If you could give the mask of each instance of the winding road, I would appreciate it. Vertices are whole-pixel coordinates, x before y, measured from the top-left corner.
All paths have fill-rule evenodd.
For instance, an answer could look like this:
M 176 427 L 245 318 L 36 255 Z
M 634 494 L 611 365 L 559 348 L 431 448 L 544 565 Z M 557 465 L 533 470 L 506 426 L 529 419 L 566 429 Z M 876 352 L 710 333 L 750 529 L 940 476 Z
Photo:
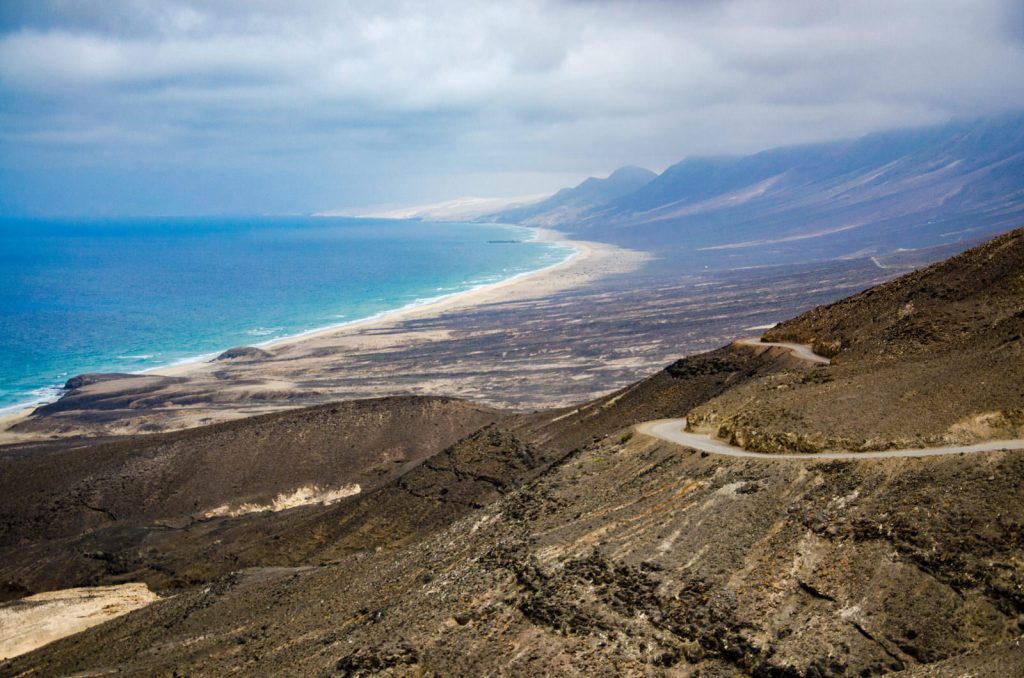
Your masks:
M 686 419 L 679 418 L 650 421 L 639 424 L 636 429 L 639 433 L 711 454 L 738 458 L 780 460 L 851 460 L 893 458 L 914 458 L 976 453 L 1006 450 L 1024 450 L 1024 440 L 994 440 L 968 445 L 857 452 L 842 451 L 807 454 L 774 454 L 749 451 L 708 435 L 686 432 Z M 817 364 L 831 364 L 828 359 L 813 353 L 810 347 L 802 344 L 762 342 L 756 339 L 745 339 L 735 343 L 754 346 L 774 346 L 788 349 L 801 358 Z
M 828 452 L 808 454 L 774 454 L 749 451 L 729 444 L 719 439 L 701 434 L 692 433 L 684 431 L 686 419 L 666 419 L 642 423 L 637 426 L 637 432 L 711 454 L 740 458 L 780 460 L 854 460 L 865 459 L 926 457 L 1024 449 L 1024 440 L 993 440 L 971 445 L 856 452 Z

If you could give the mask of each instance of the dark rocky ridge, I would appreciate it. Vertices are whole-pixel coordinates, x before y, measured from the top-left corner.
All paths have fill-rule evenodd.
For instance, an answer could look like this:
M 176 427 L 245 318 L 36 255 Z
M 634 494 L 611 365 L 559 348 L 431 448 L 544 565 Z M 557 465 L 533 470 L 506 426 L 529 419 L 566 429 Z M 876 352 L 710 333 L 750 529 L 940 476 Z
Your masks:
M 1020 517 L 992 508 L 1024 500 L 1022 456 L 994 453 L 979 463 L 955 459 L 803 465 L 767 462 L 728 464 L 647 441 L 615 439 L 587 447 L 481 509 L 466 511 L 449 526 L 397 549 L 360 549 L 324 566 L 242 570 L 9 663 L 1 670 L 12 675 L 30 667 L 44 673 L 118 668 L 136 673 L 218 675 L 240 665 L 262 675 L 371 675 L 379 672 L 476 675 L 499 669 L 514 674 L 775 675 L 873 675 L 953 660 L 983 675 L 1013 675 L 1024 663 L 1020 648 L 1011 645 L 1020 633 Z M 989 645 L 1008 648 L 992 654 L 975 651 Z
M 0 577 L 13 594 L 140 579 L 159 589 L 195 584 L 245 566 L 271 566 L 326 562 L 353 551 L 410 543 L 495 500 L 534 475 L 601 438 L 646 419 L 684 415 L 689 408 L 748 378 L 793 366 L 788 352 L 757 353 L 730 347 L 676 362 L 669 369 L 623 391 L 562 413 L 512 415 L 440 398 L 395 398 L 348 402 L 85 448 L 59 445 L 49 454 L 34 446 L 31 455 L 11 454 L 0 462 L 4 473 L 0 482 Z M 264 503 L 278 493 L 312 483 L 332 487 L 358 482 L 364 491 L 337 505 L 229 518 L 203 519 L 203 513 L 221 504 Z M 466 436 L 453 445 L 440 449 L 458 435 Z
M 217 356 L 212 360 L 216 361 L 237 360 L 241 359 L 250 360 L 257 360 L 272 357 L 270 353 L 260 348 L 248 346 L 241 346 L 228 349 Z
M 828 305 L 817 307 L 766 332 L 767 341 L 792 341 L 811 344 L 817 352 L 830 357 L 840 364 L 849 360 L 896 361 L 938 352 L 973 350 L 980 344 L 989 350 L 1020 340 L 1024 325 L 1024 230 L 1018 229 L 954 257 Z
M 441 449 L 500 417 L 494 410 L 444 398 L 395 398 L 340 403 L 219 424 L 186 432 L 153 435 L 86 447 L 57 447 L 51 451 L 34 448 L 30 454 L 6 454 L 0 447 L 0 545 L 12 547 L 90 532 L 114 523 L 123 526 L 181 522 L 224 504 L 266 503 L 277 495 L 309 484 L 330 488 L 357 482 L 366 492 L 392 480 Z

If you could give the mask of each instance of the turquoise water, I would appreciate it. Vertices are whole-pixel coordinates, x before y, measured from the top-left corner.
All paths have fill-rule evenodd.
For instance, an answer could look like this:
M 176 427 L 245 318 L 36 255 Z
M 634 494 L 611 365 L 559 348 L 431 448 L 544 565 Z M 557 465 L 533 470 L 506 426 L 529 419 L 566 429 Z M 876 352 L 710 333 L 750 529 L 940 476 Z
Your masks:
M 341 324 L 495 282 L 560 262 L 572 253 L 563 245 L 530 241 L 533 231 L 515 226 L 344 218 L 278 217 L 270 218 L 192 218 L 89 220 L 0 219 L 0 408 L 52 398 L 71 375 L 96 371 L 140 371 L 213 354 L 232 346 L 258 344 L 315 329 Z

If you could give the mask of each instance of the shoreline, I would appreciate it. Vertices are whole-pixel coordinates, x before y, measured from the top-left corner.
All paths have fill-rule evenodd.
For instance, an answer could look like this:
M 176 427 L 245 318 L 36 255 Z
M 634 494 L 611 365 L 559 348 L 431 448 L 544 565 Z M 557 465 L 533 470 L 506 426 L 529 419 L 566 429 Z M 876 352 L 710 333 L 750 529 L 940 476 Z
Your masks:
M 590 243 L 570 240 L 557 231 L 534 227 L 521 227 L 531 229 L 535 234 L 526 242 L 542 242 L 565 246 L 572 250 L 562 260 L 538 269 L 522 272 L 495 282 L 483 283 L 467 289 L 428 298 L 393 309 L 382 311 L 367 317 L 301 332 L 296 334 L 264 341 L 252 345 L 261 348 L 279 348 L 338 331 L 359 328 L 366 325 L 399 321 L 414 317 L 418 311 L 430 311 L 437 312 L 461 307 L 460 301 L 471 298 L 478 293 L 482 295 L 533 277 L 551 273 L 571 265 L 578 257 L 585 256 Z M 163 368 L 151 368 L 150 372 L 167 369 Z M 190 360 L 187 364 L 198 362 Z
M 274 349 L 342 331 L 359 328 L 379 322 L 400 321 L 420 310 L 446 310 L 447 302 L 452 302 L 452 308 L 462 307 L 456 303 L 463 297 L 478 292 L 483 292 L 535 276 L 555 271 L 572 263 L 591 243 L 570 240 L 557 231 L 535 227 L 523 227 L 513 224 L 508 225 L 533 230 L 533 236 L 524 242 L 547 242 L 568 247 L 572 250 L 563 260 L 539 269 L 522 272 L 495 282 L 482 283 L 473 287 L 411 302 L 400 307 L 381 311 L 365 317 L 302 331 L 298 333 L 244 345 L 264 349 Z M 211 363 L 213 359 L 235 346 L 229 346 L 208 353 L 182 359 L 169 364 L 126 373 L 133 375 L 181 376 L 190 372 L 188 368 Z M 0 423 L 3 419 L 4 408 L 0 408 Z
M 530 241 L 545 242 L 565 246 L 571 250 L 564 259 L 539 269 L 519 273 L 504 279 L 413 303 L 366 317 L 256 343 L 250 345 L 278 354 L 300 349 L 331 338 L 341 339 L 371 330 L 392 327 L 406 321 L 436 317 L 446 313 L 495 302 L 525 299 L 576 287 L 619 270 L 634 270 L 650 257 L 647 253 L 624 249 L 603 243 L 574 240 L 555 230 L 536 227 L 523 227 L 534 231 Z M 167 365 L 148 368 L 126 374 L 145 376 L 183 377 L 203 374 L 223 367 L 225 363 L 214 362 L 212 358 L 233 347 L 228 346 L 213 352 L 189 358 Z M 0 409 L 0 444 L 39 438 L 32 434 L 18 434 L 9 431 L 10 427 L 27 418 L 39 407 L 59 400 L 60 396 L 53 399 L 43 399 Z M 605 264 L 599 272 L 588 270 L 587 263 L 596 260 Z
M 421 303 L 415 303 L 347 322 L 305 331 L 297 334 L 256 343 L 251 345 L 274 352 L 296 348 L 329 338 L 339 338 L 373 329 L 382 329 L 407 321 L 435 317 L 445 313 L 518 297 L 528 298 L 532 294 L 544 294 L 578 286 L 583 283 L 558 285 L 557 277 L 593 259 L 629 253 L 625 258 L 636 268 L 649 258 L 648 254 L 597 242 L 573 240 L 557 230 L 537 227 L 525 227 L 535 231 L 532 241 L 545 242 L 566 246 L 573 250 L 563 260 L 536 270 L 519 273 L 505 279 L 433 298 Z M 163 367 L 147 369 L 139 374 L 173 377 L 189 376 L 211 370 L 220 364 L 210 360 L 208 355 L 203 357 Z

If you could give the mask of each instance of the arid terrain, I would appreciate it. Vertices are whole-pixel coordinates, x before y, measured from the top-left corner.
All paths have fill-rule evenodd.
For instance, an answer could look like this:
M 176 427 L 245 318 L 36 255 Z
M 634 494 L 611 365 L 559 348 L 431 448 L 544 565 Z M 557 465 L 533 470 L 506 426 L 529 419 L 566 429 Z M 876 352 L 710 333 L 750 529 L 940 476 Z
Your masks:
M 679 272 L 663 261 L 647 262 L 609 246 L 558 273 L 557 277 L 519 283 L 472 304 L 425 311 L 358 325 L 215 361 L 143 375 L 108 375 L 80 380 L 61 400 L 41 408 L 2 435 L 11 440 L 59 436 L 152 433 L 350 398 L 396 395 L 443 395 L 521 411 L 566 406 L 592 399 L 651 375 L 678 357 L 716 348 L 738 337 L 751 336 L 814 305 L 831 301 L 885 280 L 942 255 L 943 249 L 918 252 L 882 260 L 875 258 L 727 272 Z
M 780 324 L 765 334 L 765 340 L 805 342 L 832 359 L 829 370 L 808 376 L 778 375 L 754 381 L 690 413 L 691 428 L 717 429 L 718 435 L 761 450 L 818 451 L 828 449 L 879 449 L 963 442 L 986 437 L 1015 438 L 1024 434 L 1024 344 L 1024 261 L 1019 231 L 944 262 Z
M 1024 0 L 512 0 L 0 0 L 0 678 L 1024 678 Z
M 508 410 L 451 398 L 407 396 L 329 404 L 148 436 L 40 441 L 0 447 L 0 576 L 9 605 L 40 591 L 141 582 L 162 600 L 0 664 L 1 675 L 377 675 L 540 675 L 827 676 L 831 675 L 1008 676 L 1024 672 L 1024 451 L 1001 450 L 920 458 L 826 460 L 813 457 L 736 459 L 690 449 L 643 434 L 638 424 L 672 417 L 754 451 L 793 453 L 826 449 L 875 450 L 1021 436 L 1024 232 L 1019 230 L 939 264 L 781 323 L 765 339 L 806 344 L 832 359 L 825 366 L 784 347 L 730 342 L 800 301 L 788 271 L 754 301 L 738 282 L 715 280 L 718 308 L 668 288 L 645 295 L 647 324 L 614 326 L 607 313 L 595 313 L 609 346 L 628 347 L 664 318 L 669 325 L 701 312 L 721 348 L 688 356 L 637 382 L 578 405 L 540 411 Z M 855 263 L 818 268 L 821 296 L 833 298 L 863 270 Z M 507 309 L 483 308 L 465 316 L 494 322 Z M 522 331 L 542 311 L 523 308 Z

